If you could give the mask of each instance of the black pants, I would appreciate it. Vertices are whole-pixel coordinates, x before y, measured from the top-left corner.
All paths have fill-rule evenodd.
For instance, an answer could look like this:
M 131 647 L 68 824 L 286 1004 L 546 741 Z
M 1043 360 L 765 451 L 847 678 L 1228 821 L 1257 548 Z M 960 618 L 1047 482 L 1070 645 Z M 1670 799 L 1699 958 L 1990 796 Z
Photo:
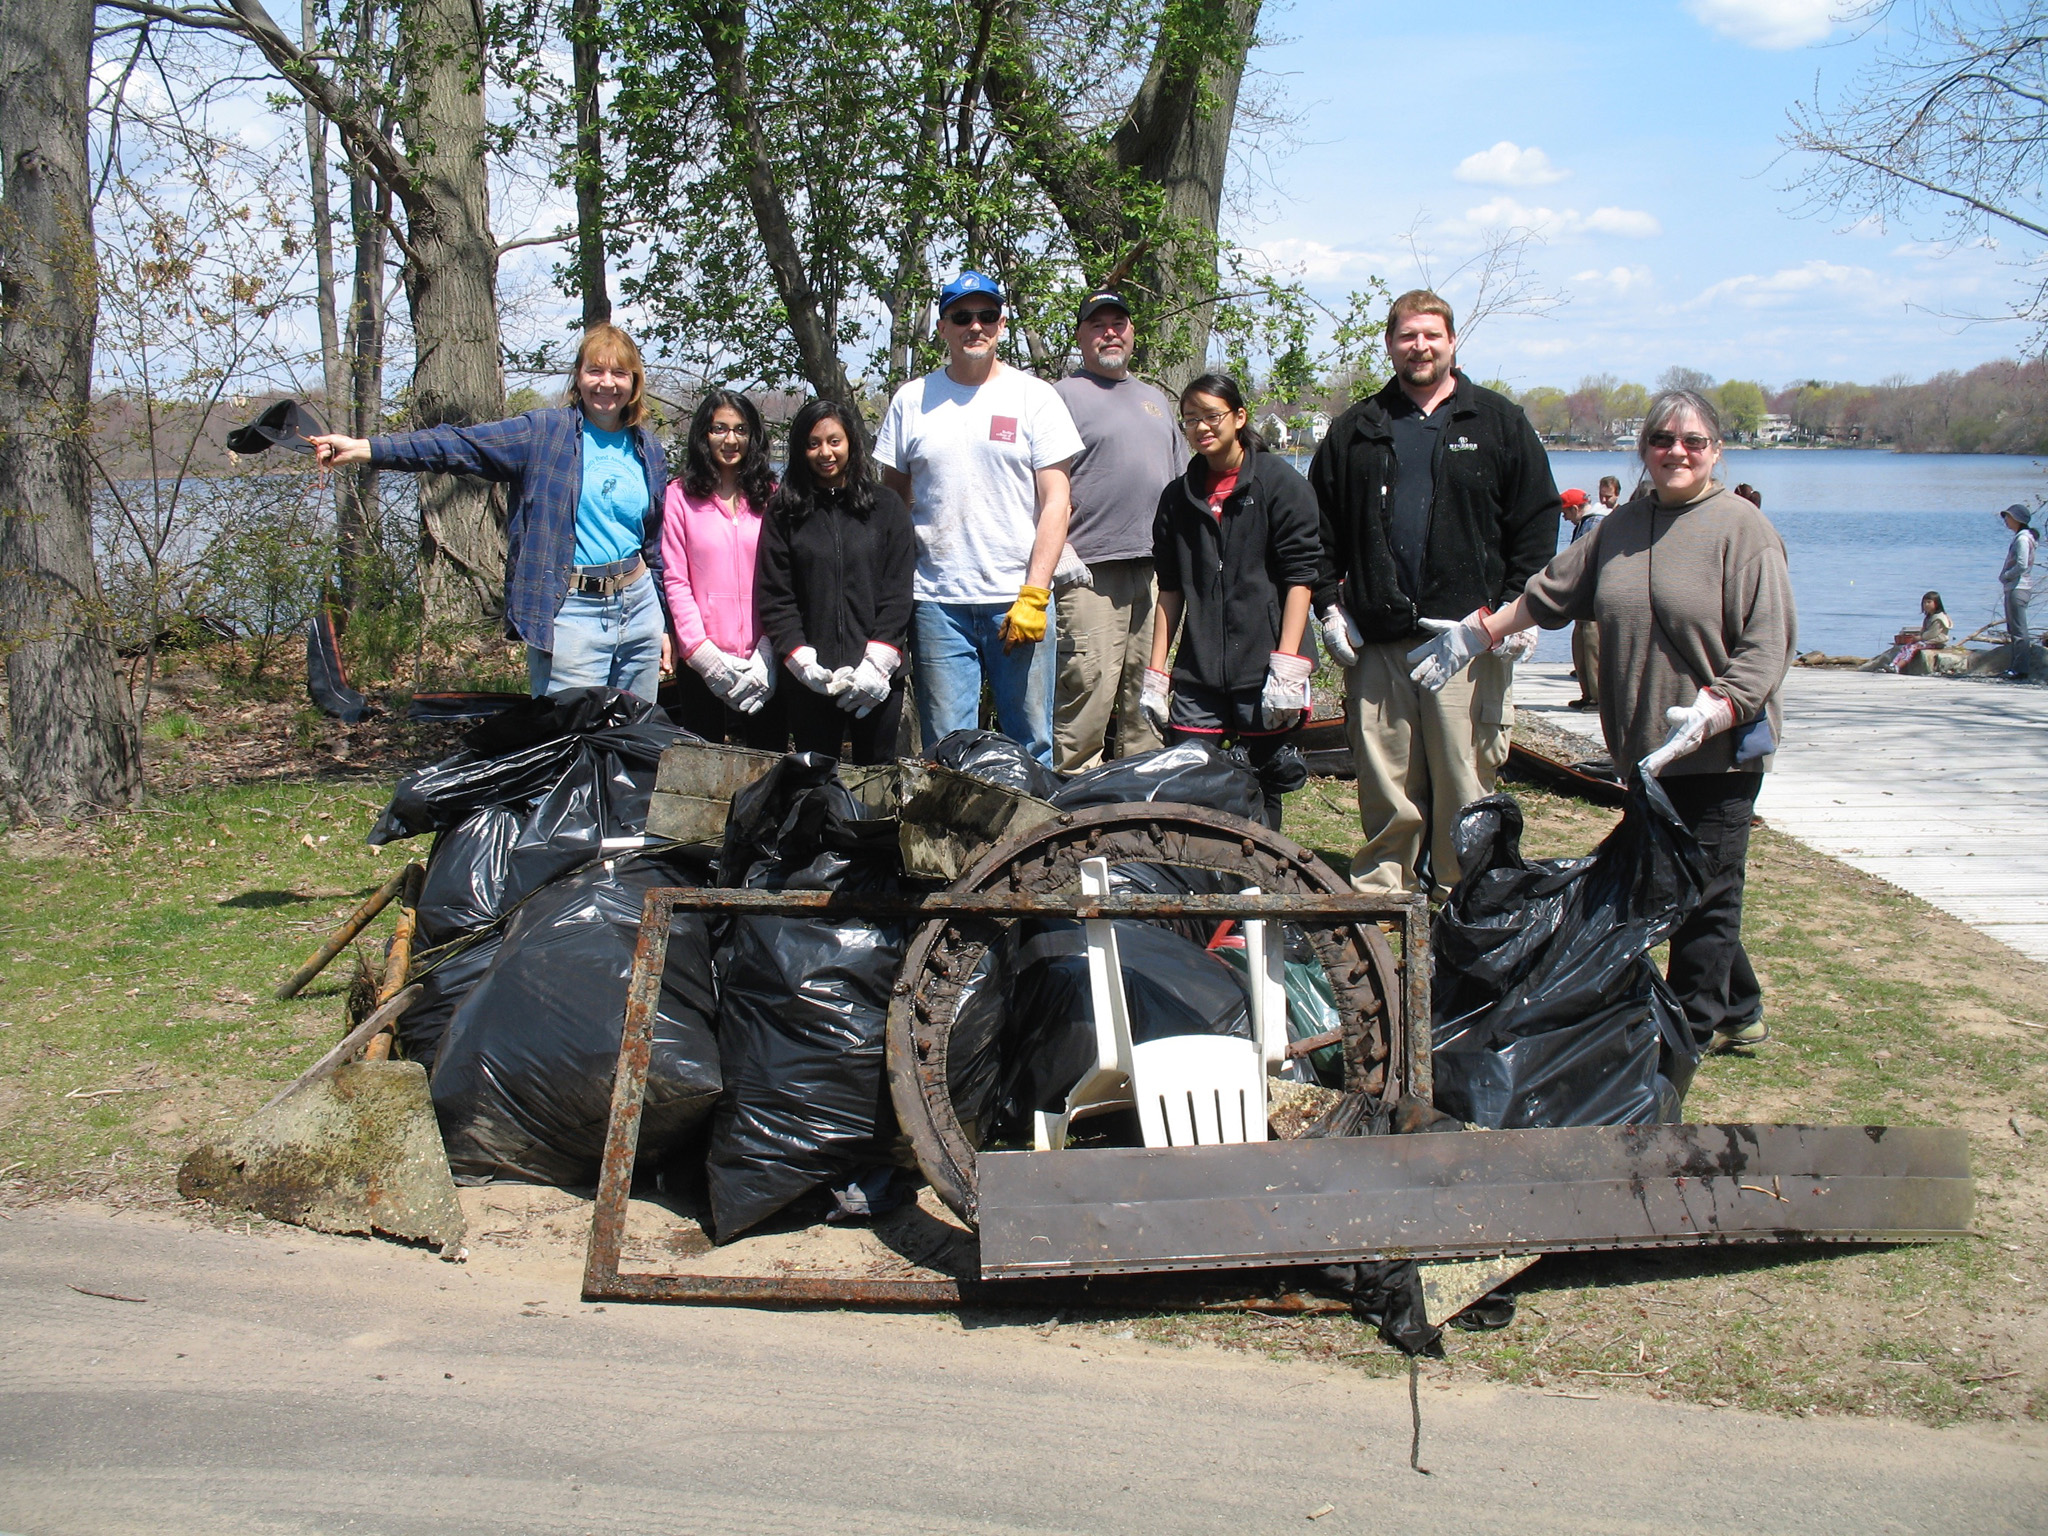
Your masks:
M 787 690 L 787 718 L 795 751 L 823 753 L 860 766 L 894 761 L 904 699 L 904 684 L 900 677 L 894 681 L 887 698 L 861 719 L 840 708 L 835 700 L 815 692 L 787 676 L 778 683 L 778 696 Z M 842 751 L 842 744 L 850 742 L 850 750 Z
M 1262 689 L 1222 690 L 1187 682 L 1176 682 L 1165 740 L 1169 746 L 1196 740 L 1215 747 L 1242 746 L 1261 788 L 1264 823 L 1275 832 L 1281 830 L 1283 795 L 1305 783 L 1306 773 L 1299 751 L 1288 752 L 1299 726 L 1273 733 L 1262 729 Z
M 739 745 L 779 753 L 788 750 L 789 733 L 785 715 L 787 694 L 803 686 L 785 672 L 775 679 L 775 690 L 759 712 L 749 715 L 732 709 L 716 696 L 694 670 L 684 665 L 678 676 L 662 688 L 663 704 L 673 721 L 710 743 Z
M 1740 937 L 1747 848 L 1754 807 L 1763 780 L 1761 772 L 1665 776 L 1660 780 L 1681 820 L 1693 832 L 1706 858 L 1710 877 L 1699 906 L 1671 937 L 1667 979 L 1684 1008 L 1696 1042 L 1704 1046 L 1714 1031 L 1740 1029 L 1762 1018 L 1761 989 Z

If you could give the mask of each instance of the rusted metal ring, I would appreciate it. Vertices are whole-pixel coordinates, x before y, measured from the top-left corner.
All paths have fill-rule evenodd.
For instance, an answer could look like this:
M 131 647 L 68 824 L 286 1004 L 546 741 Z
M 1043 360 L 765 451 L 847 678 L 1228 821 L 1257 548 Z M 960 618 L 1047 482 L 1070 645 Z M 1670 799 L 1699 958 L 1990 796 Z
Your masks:
M 1113 864 L 1144 862 L 1204 869 L 1231 875 L 1268 893 L 1344 894 L 1350 886 L 1311 852 L 1261 825 L 1203 807 L 1149 802 L 1083 809 L 994 847 L 950 888 L 961 892 L 1008 890 L 1046 895 L 1078 889 L 1080 861 L 1103 856 Z M 887 1065 L 894 1107 L 923 1172 L 950 1208 L 972 1225 L 977 1215 L 976 1148 L 957 1116 L 948 1085 L 949 1042 L 963 989 L 1004 925 L 992 919 L 957 918 L 923 924 L 909 946 L 888 1016 Z M 1343 1063 L 1346 1089 L 1371 1093 L 1390 1103 L 1401 1092 L 1400 1064 L 1406 1059 L 1403 990 L 1393 955 L 1376 923 L 1304 922 L 1303 926 L 1330 984 L 1343 1029 Z

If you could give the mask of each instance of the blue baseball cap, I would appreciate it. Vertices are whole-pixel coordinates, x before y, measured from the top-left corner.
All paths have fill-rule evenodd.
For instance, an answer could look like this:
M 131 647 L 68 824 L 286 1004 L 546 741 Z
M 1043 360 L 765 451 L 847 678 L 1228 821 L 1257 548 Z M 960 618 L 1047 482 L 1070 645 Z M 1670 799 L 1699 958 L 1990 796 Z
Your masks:
M 978 271 L 964 270 L 943 288 L 939 297 L 938 310 L 942 317 L 959 299 L 975 295 L 986 295 L 994 299 L 1000 308 L 1004 303 L 1003 292 L 994 279 Z

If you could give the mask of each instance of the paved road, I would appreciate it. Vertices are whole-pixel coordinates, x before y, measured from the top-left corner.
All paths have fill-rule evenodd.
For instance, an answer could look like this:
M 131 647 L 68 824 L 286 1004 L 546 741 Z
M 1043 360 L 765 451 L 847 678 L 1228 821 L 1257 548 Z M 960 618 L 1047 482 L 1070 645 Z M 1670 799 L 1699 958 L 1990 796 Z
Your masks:
M 1917 678 L 1795 667 L 1785 689 L 1786 739 L 1758 805 L 1769 825 L 1859 869 L 1892 882 L 2035 960 L 2048 959 L 2048 688 L 1989 679 Z M 1599 738 L 1598 717 L 1564 707 L 1576 691 L 1561 665 L 1518 668 L 1516 704 L 1555 725 Z
M 2016 1532 L 2048 1529 L 2048 1436 L 2035 1425 L 2007 1432 L 1937 1432 L 1893 1424 L 1774 1420 L 1611 1396 L 1591 1401 L 1477 1387 L 1425 1388 L 1424 1478 L 1408 1471 L 1405 1389 L 1321 1367 L 951 1318 L 590 1307 L 575 1302 L 573 1269 L 492 1272 L 385 1245 L 273 1228 L 245 1236 L 150 1216 L 63 1207 L 14 1212 L 0 1236 L 0 1531 L 19 1533 L 428 1533 L 927 1532 L 1572 1532 Z M 147 1298 L 134 1304 L 78 1294 L 71 1285 Z

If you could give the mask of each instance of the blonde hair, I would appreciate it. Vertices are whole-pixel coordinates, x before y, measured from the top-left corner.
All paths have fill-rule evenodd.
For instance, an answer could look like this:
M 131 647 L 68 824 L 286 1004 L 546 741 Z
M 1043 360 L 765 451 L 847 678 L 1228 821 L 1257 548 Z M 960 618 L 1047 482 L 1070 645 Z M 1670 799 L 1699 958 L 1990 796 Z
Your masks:
M 638 348 L 630 336 L 617 325 L 602 323 L 587 330 L 580 341 L 565 392 L 564 404 L 582 407 L 579 381 L 581 370 L 594 353 L 601 354 L 600 360 L 615 363 L 628 368 L 633 378 L 632 390 L 621 411 L 621 424 L 625 427 L 638 426 L 645 417 L 645 368 Z

